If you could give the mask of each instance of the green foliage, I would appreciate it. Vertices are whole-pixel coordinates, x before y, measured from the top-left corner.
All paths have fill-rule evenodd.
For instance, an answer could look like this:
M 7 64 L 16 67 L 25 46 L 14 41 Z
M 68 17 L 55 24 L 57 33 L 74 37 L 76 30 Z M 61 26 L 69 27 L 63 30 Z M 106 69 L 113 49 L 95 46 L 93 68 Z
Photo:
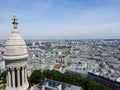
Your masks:
M 29 90 L 34 84 L 35 83 L 30 83 L 29 81 L 29 88 L 28 86 Z
M 34 71 L 33 71 L 31 75 L 28 79 L 29 85 L 29 89 L 35 84 L 42 82 L 40 81 L 44 79 L 44 76 L 40 70 L 36 70 Z
M 29 81 L 32 83 L 36 83 L 34 84 L 40 83 L 43 78 L 44 80 L 44 77 L 42 73 L 40 72 L 42 71 L 36 70 L 31 74 L 31 75 L 29 79 Z
M 1 86 L 0 85 L 0 89 L 4 89 L 5 90 L 6 86 L 5 84 Z
M 63 74 L 57 71 L 53 70 L 52 71 L 48 70 L 47 70 L 42 73 L 41 72 L 37 70 L 38 71 L 34 71 L 30 77 L 30 82 L 35 83 L 40 83 L 41 80 L 45 78 L 46 78 L 59 81 L 61 82 L 65 82 L 66 83 L 71 84 L 82 87 L 84 90 L 106 90 L 105 87 L 100 85 L 94 81 L 91 80 L 87 78 L 84 78 L 80 76 L 73 74 L 65 74 L 67 73 Z
M 2 82 L 6 82 L 6 71 L 3 71 L 2 73 L 1 71 L 0 78 L 2 80 L 4 81 Z

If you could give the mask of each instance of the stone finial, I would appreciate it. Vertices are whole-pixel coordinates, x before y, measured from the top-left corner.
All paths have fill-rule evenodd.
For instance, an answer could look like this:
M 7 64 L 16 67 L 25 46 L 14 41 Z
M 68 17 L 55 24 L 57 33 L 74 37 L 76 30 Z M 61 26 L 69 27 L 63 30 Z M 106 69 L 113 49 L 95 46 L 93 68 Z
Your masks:
M 16 14 L 14 14 L 12 20 L 13 20 L 12 25 L 13 23 L 13 28 L 16 29 L 17 29 L 17 27 L 18 21 L 17 23 L 18 20 L 16 16 Z

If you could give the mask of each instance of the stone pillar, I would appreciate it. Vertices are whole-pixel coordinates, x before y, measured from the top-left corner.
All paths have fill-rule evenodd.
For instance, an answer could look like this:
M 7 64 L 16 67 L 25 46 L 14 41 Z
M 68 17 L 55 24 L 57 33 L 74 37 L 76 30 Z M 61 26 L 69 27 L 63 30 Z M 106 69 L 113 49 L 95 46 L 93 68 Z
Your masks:
M 15 86 L 15 72 L 13 67 L 12 72 L 12 82 L 14 88 Z
M 6 79 L 7 83 L 6 84 L 9 88 L 9 80 L 8 75 L 8 71 L 7 69 Z
M 27 71 L 25 66 L 25 83 L 27 83 Z
M 7 84 L 8 82 L 8 87 L 11 87 L 11 79 L 10 70 L 8 68 L 8 75 L 7 78 L 8 76 Z
M 17 87 L 20 87 L 20 68 L 17 68 Z
M 25 81 L 24 76 L 24 67 L 22 67 L 22 85 L 24 85 L 24 79 Z

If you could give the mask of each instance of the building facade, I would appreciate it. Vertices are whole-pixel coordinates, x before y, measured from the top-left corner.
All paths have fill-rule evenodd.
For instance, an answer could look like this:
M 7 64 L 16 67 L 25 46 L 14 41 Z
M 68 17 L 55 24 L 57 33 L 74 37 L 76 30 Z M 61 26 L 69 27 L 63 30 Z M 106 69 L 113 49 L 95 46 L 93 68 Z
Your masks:
M 103 85 L 108 89 L 106 90 L 120 90 L 120 78 L 114 79 L 114 80 L 108 77 L 106 77 L 102 75 L 101 75 L 98 73 L 96 73 L 88 72 L 88 78 L 92 79 L 97 82 Z

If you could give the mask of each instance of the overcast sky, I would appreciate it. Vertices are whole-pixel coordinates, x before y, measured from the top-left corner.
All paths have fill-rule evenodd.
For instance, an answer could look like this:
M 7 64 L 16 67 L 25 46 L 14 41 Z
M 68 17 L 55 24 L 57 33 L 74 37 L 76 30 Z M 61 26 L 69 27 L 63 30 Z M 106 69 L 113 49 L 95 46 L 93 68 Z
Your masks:
M 120 0 L 0 0 L 0 38 L 3 39 L 7 39 L 7 38 L 12 30 L 13 26 L 11 23 L 12 21 L 11 19 L 13 14 L 16 13 L 17 16 L 19 20 L 19 23 L 18 28 L 22 36 L 26 39 L 120 39 Z

